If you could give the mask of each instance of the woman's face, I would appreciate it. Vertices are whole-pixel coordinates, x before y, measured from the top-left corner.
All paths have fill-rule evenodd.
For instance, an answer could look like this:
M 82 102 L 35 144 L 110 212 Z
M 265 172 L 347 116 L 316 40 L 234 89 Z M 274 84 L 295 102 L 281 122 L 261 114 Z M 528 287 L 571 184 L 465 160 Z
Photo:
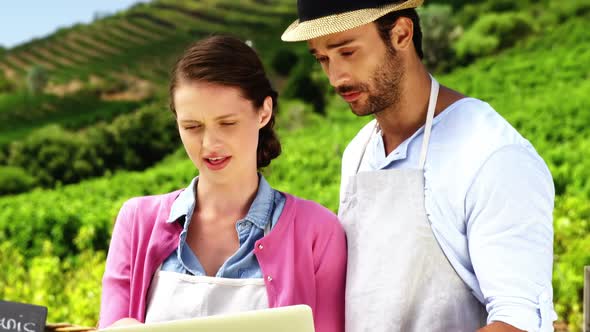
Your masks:
M 239 180 L 257 173 L 257 151 L 259 130 L 267 124 L 272 114 L 272 99 L 268 96 L 261 109 L 256 109 L 250 100 L 244 98 L 238 88 L 224 86 L 207 83 L 185 83 L 181 82 L 173 95 L 177 118 L 177 122 L 182 142 L 190 158 L 199 171 L 201 179 L 219 183 L 226 183 Z

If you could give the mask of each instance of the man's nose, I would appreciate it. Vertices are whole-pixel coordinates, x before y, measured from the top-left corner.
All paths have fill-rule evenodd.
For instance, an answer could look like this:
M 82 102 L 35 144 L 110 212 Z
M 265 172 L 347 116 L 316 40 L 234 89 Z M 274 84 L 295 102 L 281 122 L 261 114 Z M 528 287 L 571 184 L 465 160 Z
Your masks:
M 350 80 L 350 76 L 344 66 L 336 62 L 330 64 L 328 75 L 329 79 L 331 85 L 336 88 L 343 85 L 347 84 Z

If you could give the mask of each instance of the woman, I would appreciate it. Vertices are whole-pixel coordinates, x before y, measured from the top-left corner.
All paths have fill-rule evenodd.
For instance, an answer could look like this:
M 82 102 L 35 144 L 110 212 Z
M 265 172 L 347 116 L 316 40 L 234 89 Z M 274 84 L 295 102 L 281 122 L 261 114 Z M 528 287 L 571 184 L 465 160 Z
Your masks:
M 170 87 L 170 107 L 175 116 L 184 147 L 200 174 L 186 189 L 162 195 L 134 198 L 125 203 L 118 215 L 112 237 L 103 280 L 100 327 L 162 321 L 306 303 L 312 308 L 316 331 L 343 331 L 346 248 L 344 233 L 334 214 L 317 204 L 272 189 L 258 170 L 266 166 L 281 153 L 280 144 L 273 130 L 277 93 L 273 90 L 256 53 L 244 43 L 232 37 L 215 36 L 200 41 L 188 49 L 175 66 Z

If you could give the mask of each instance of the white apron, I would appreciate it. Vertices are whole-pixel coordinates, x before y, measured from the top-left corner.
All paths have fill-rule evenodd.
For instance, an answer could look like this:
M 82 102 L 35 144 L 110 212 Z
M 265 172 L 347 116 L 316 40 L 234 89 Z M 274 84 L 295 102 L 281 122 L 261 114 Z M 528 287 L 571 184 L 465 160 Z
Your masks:
M 148 297 L 145 323 L 151 323 L 200 317 L 262 309 L 268 308 L 268 299 L 265 284 L 263 278 L 238 279 L 203 276 L 195 276 L 168 271 L 162 271 L 158 270 L 154 276 L 148 293 Z M 265 230 L 265 236 L 270 231 L 271 221 Z
M 347 235 L 348 243 L 348 254 L 346 300 L 346 332 L 374 331 L 385 331 L 427 331 L 431 332 L 464 331 L 472 332 L 485 324 L 487 314 L 484 307 L 472 294 L 470 289 L 459 277 L 447 259 L 435 238 L 425 209 L 424 177 L 423 173 L 439 86 L 435 79 L 431 77 L 432 83 L 419 169 L 393 169 L 358 173 L 370 136 L 358 157 L 357 174 L 351 177 L 340 205 L 339 216 Z

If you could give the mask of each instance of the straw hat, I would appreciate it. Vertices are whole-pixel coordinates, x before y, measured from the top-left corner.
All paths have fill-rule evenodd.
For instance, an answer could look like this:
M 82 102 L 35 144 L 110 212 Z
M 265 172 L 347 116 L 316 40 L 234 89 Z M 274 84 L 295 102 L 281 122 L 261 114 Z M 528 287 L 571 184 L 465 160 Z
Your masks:
M 390 12 L 419 7 L 423 2 L 423 0 L 408 0 L 404 1 L 386 0 L 298 0 L 298 13 L 299 19 L 292 23 L 283 34 L 281 38 L 284 41 L 303 41 L 330 34 L 344 31 L 361 26 L 374 21 Z

